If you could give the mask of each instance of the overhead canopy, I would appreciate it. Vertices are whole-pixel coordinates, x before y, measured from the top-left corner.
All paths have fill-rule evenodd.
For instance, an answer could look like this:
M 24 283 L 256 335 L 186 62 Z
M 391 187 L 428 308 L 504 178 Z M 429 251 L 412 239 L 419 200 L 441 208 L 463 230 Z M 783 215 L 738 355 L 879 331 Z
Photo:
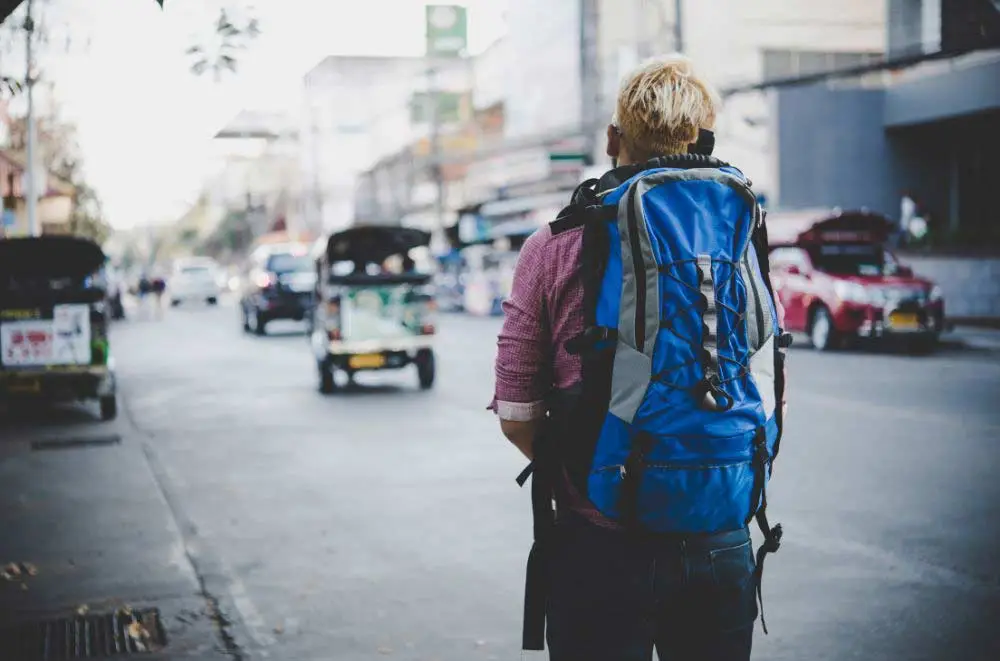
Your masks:
M 841 243 L 845 242 L 882 243 L 886 241 L 895 227 L 894 223 L 884 215 L 863 210 L 846 211 L 823 209 L 813 209 L 785 212 L 769 212 L 766 219 L 769 245 L 786 245 L 816 243 Z
M 389 257 L 396 255 L 403 255 L 414 248 L 429 246 L 432 234 L 419 229 L 395 226 L 372 226 L 354 227 L 331 235 L 327 242 L 326 255 L 327 262 L 350 261 L 380 263 Z
M 90 240 L 78 237 L 66 236 L 44 236 L 33 238 L 15 238 L 0 240 L 0 276 L 36 276 L 57 278 L 70 277 L 84 277 L 97 271 L 106 261 L 105 254 L 97 244 Z

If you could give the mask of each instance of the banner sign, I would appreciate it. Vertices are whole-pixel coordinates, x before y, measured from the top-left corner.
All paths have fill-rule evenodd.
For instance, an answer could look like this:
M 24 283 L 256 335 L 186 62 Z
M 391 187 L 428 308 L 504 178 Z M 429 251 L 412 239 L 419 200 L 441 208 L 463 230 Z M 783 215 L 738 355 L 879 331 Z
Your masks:
M 467 47 L 467 11 L 465 7 L 453 5 L 427 5 L 426 10 L 426 52 L 429 57 L 459 57 L 464 53 Z

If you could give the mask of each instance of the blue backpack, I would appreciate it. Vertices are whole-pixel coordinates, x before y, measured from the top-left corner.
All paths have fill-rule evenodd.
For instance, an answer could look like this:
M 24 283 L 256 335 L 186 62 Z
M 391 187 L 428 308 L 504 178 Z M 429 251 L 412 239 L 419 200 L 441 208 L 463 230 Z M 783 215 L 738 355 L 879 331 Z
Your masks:
M 570 404 L 551 403 L 550 410 L 564 410 L 550 426 L 549 438 L 536 442 L 533 485 L 537 546 L 544 535 L 556 473 L 561 468 L 604 516 L 642 533 L 712 533 L 742 528 L 755 518 L 766 539 L 757 556 L 757 598 L 764 554 L 778 550 L 782 526 L 770 527 L 766 515 L 766 488 L 781 441 L 784 351 L 791 339 L 779 328 L 769 275 L 764 213 L 742 172 L 707 155 L 692 154 L 656 159 L 642 166 L 614 171 L 623 183 L 600 193 L 595 179 L 578 188 L 571 203 L 551 225 L 553 235 L 583 225 L 584 333 L 567 344 L 567 350 L 583 357 L 583 383 Z M 526 606 L 525 650 L 529 648 Z

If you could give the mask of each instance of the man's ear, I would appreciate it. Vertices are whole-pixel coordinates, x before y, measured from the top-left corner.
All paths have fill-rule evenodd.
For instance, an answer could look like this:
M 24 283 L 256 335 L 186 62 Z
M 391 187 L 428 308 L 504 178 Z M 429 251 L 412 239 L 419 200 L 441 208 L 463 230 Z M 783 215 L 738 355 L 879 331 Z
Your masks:
M 614 125 L 608 125 L 607 130 L 607 141 L 606 154 L 613 159 L 617 159 L 619 156 L 621 148 L 621 137 Z

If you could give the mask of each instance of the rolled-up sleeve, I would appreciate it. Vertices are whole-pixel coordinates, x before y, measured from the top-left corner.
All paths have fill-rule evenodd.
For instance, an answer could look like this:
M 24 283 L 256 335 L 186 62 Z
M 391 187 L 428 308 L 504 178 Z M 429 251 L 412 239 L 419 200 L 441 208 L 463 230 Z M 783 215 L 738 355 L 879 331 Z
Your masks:
M 514 273 L 510 297 L 503 303 L 504 323 L 498 338 L 495 371 L 495 388 L 493 401 L 489 407 L 502 419 L 513 421 L 527 421 L 544 417 L 544 400 L 550 379 L 548 375 L 549 332 L 545 317 L 547 313 L 545 301 L 546 281 L 544 249 L 548 235 L 547 228 L 537 232 L 526 241 L 520 252 Z

